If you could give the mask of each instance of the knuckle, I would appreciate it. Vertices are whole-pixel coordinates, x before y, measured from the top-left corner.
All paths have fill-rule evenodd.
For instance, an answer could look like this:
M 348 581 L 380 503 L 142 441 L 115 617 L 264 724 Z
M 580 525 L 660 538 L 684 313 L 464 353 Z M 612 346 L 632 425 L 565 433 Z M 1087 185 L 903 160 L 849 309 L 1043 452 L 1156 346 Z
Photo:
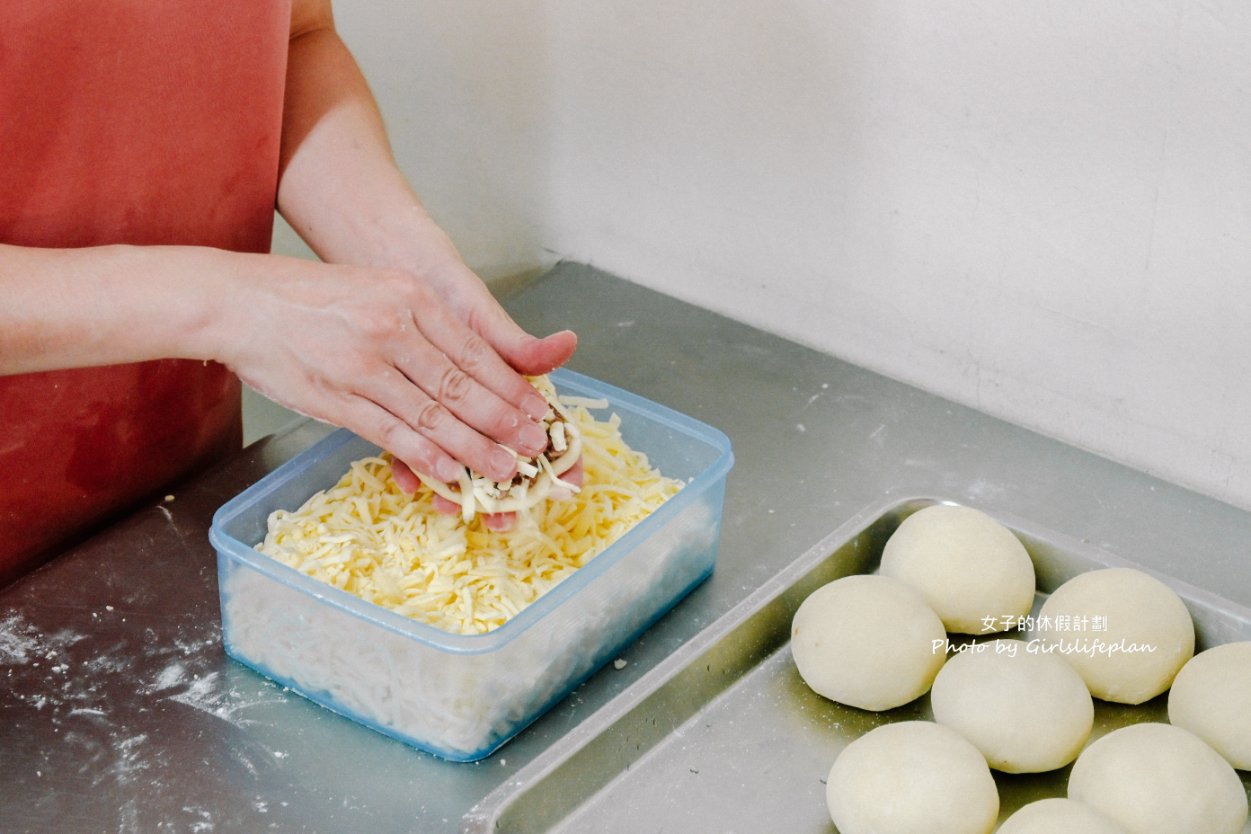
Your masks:
M 381 315 L 371 315 L 365 318 L 361 326 L 361 331 L 366 340 L 372 343 L 386 338 L 391 331 L 391 322 L 386 320 L 388 317 Z
M 460 352 L 459 365 L 467 370 L 472 371 L 482 367 L 489 357 L 489 349 L 486 342 L 475 333 L 471 333 L 466 339 Z
M 466 373 L 456 366 L 449 366 L 443 373 L 438 386 L 438 401 L 449 403 L 458 403 L 463 401 L 468 394 L 470 387 L 470 379 Z
M 333 351 L 318 359 L 318 366 L 315 372 L 328 388 L 340 389 L 343 380 L 359 378 L 362 363 L 360 357 L 351 351 Z
M 393 452 L 406 445 L 407 435 L 406 427 L 398 420 L 388 418 L 381 420 L 377 428 L 377 433 L 380 444 L 386 449 Z
M 420 407 L 416 415 L 416 428 L 420 431 L 427 434 L 437 432 L 444 424 L 450 415 L 446 408 L 434 401 L 430 401 Z
M 490 332 L 494 329 L 498 328 L 505 317 L 503 310 L 494 304 L 479 304 L 471 307 L 468 311 L 466 317 L 467 324 L 475 333 Z
M 373 344 L 386 338 L 391 330 L 393 319 L 389 311 L 367 309 L 361 311 L 353 325 L 360 338 L 362 347 Z

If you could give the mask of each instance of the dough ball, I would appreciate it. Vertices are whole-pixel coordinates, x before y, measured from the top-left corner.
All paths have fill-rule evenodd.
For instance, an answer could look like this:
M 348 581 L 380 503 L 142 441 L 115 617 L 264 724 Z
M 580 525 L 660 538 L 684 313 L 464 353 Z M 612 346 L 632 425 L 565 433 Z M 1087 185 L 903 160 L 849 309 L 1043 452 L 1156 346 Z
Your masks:
M 1163 723 L 1142 723 L 1119 729 L 1095 741 L 1078 758 L 1069 774 L 1068 797 L 1091 805 L 1136 834 L 1179 834 L 1184 831 L 1207 834 L 1242 834 L 1248 815 L 1247 797 L 1237 773 L 1221 756 L 1199 738 L 1186 730 Z
M 791 650 L 802 679 L 817 693 L 841 703 L 878 712 L 910 702 L 926 692 L 944 661 L 946 636 L 941 621 L 915 590 L 894 579 L 876 575 L 853 575 L 831 582 L 811 594 L 801 605 L 793 618 Z
M 1011 815 L 998 830 L 997 834 L 1130 834 L 1123 827 L 1087 804 L 1064 798 L 1048 798 L 1027 804 Z
M 1057 656 L 1028 652 L 1030 645 L 1020 640 L 1000 639 L 977 644 L 978 650 L 966 649 L 949 659 L 935 679 L 930 696 L 935 720 L 957 731 L 981 751 L 992 768 L 1009 773 L 1035 773 L 1059 768 L 1074 760 L 1092 731 L 1094 713 L 1093 702 L 1085 684 L 1073 668 Z
M 827 780 L 827 806 L 840 834 L 990 834 L 997 818 L 999 802 L 996 785 L 983 757 L 977 749 L 951 729 L 926 721 L 908 721 L 879 726 L 848 745 L 835 761 Z
M 1193 655 L 1195 638 L 1192 618 L 1179 596 L 1165 584 L 1141 571 L 1129 568 L 1111 568 L 1082 573 L 1060 586 L 1041 607 L 1037 621 L 1036 637 L 1046 650 L 1062 657 L 1078 671 L 1095 697 L 1116 703 L 1139 704 L 1167 690 L 1181 666 Z
M 1171 723 L 1194 733 L 1210 745 L 1236 768 L 1251 771 L 1251 640 L 1217 646 L 1197 654 L 1183 666 L 1173 682 L 1168 701 L 1168 715 Z
M 1032 610 L 1036 580 L 1032 562 L 1023 545 L 1011 531 L 981 511 L 962 506 L 934 505 L 921 510 L 904 520 L 885 545 L 880 572 L 906 582 L 918 590 L 941 618 L 947 631 L 968 634 L 983 634 L 1007 629 Z

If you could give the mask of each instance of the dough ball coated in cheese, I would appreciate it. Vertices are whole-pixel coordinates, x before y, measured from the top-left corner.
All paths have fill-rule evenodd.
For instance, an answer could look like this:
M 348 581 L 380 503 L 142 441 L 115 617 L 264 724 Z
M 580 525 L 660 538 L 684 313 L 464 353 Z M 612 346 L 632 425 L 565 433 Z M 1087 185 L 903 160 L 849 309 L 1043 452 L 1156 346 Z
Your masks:
M 1027 804 L 1011 815 L 998 830 L 996 834 L 1131 834 L 1126 829 L 1089 805 L 1065 798 L 1052 797 Z
M 1097 740 L 1081 753 L 1069 774 L 1068 797 L 1089 804 L 1136 834 L 1241 834 L 1248 819 L 1248 799 L 1237 773 L 1219 754 L 1191 732 L 1165 723 L 1142 723 L 1119 729 Z
M 831 582 L 811 594 L 798 609 L 792 621 L 791 650 L 799 672 L 808 686 L 823 696 L 847 705 L 875 711 L 886 710 L 910 702 L 927 691 L 945 660 L 946 635 L 941 622 L 918 592 L 897 580 L 877 575 L 853 575 Z
M 996 784 L 985 761 L 976 748 L 951 729 L 927 721 L 908 721 L 879 726 L 849 744 L 836 759 L 827 779 L 827 807 L 840 834 L 990 834 L 998 814 L 999 803 Z
M 1029 653 L 1025 641 L 1002 639 L 978 644 L 979 650 L 966 649 L 949 659 L 936 678 L 930 696 L 935 720 L 960 733 L 982 752 L 993 769 L 1010 773 L 1034 773 L 1058 769 L 1074 760 L 1091 733 L 1094 715 L 1093 701 L 1081 677 L 1059 656 Z
M 1109 568 L 1082 573 L 1060 586 L 1040 608 L 1035 636 L 1048 652 L 1061 656 L 1079 672 L 1094 697 L 1117 703 L 1139 704 L 1166 691 L 1182 666 L 1193 656 L 1195 637 L 1193 623 L 1185 604 L 1173 590 L 1150 575 L 1132 568 Z
M 932 505 L 906 518 L 886 543 L 881 562 L 881 573 L 915 586 L 941 618 L 948 632 L 982 634 L 1006 629 L 1032 609 L 1035 587 L 1033 564 L 1023 545 L 1010 530 L 979 510 L 962 506 Z
M 1173 682 L 1168 701 L 1168 715 L 1171 723 L 1192 732 L 1211 746 L 1237 769 L 1251 771 L 1251 640 L 1220 645 L 1197 654 L 1183 666 Z

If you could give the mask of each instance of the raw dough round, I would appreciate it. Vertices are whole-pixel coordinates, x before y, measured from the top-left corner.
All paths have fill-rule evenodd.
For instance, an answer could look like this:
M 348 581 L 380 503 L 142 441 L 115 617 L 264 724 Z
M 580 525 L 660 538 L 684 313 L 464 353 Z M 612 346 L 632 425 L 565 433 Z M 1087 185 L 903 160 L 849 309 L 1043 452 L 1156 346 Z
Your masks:
M 1011 531 L 984 513 L 968 507 L 937 504 L 923 509 L 905 519 L 886 543 L 879 571 L 916 587 L 941 618 L 947 631 L 968 634 L 984 634 L 1011 628 L 1032 609 L 1036 582 L 1032 562 L 1023 545 Z
M 1082 573 L 1060 586 L 1040 608 L 1035 635 L 1042 650 L 1061 656 L 1078 671 L 1095 697 L 1116 703 L 1139 704 L 1167 690 L 1178 671 L 1193 654 L 1195 637 L 1192 619 L 1180 597 L 1164 583 L 1141 571 L 1130 568 L 1109 568 Z
M 997 818 L 999 804 L 996 784 L 980 752 L 953 730 L 927 721 L 909 721 L 879 726 L 848 745 L 836 759 L 827 779 L 827 803 L 831 818 L 841 834 L 875 834 L 888 831 L 894 834 L 990 834 Z
M 998 830 L 997 834 L 1129 834 L 1123 827 L 1087 804 L 1064 798 L 1054 797 L 1033 802 L 1024 806 L 1010 816 Z
M 1193 732 L 1211 746 L 1236 768 L 1251 771 L 1251 640 L 1216 646 L 1196 655 L 1183 666 L 1173 682 L 1168 701 L 1169 722 Z
M 917 591 L 894 579 L 876 575 L 853 575 L 831 582 L 811 594 L 798 608 L 793 620 L 791 650 L 801 676 L 815 692 L 841 703 L 878 712 L 910 702 L 926 692 L 945 659 L 946 636 L 941 622 Z
M 1068 784 L 1068 797 L 1091 805 L 1136 834 L 1178 834 L 1185 831 L 1208 834 L 1241 834 L 1248 817 L 1247 797 L 1237 773 L 1220 755 L 1191 732 L 1163 723 L 1142 723 L 1119 729 L 1097 740 L 1082 752 L 1072 768 Z
M 960 733 L 982 752 L 992 768 L 1009 773 L 1034 773 L 1056 769 L 1069 763 L 1077 756 L 1092 731 L 1094 704 L 1083 680 L 1072 667 L 1057 656 L 1029 652 L 1030 644 L 1019 640 L 1001 639 L 977 643 L 977 649 L 967 648 L 950 658 L 936 677 L 930 695 L 935 720 Z

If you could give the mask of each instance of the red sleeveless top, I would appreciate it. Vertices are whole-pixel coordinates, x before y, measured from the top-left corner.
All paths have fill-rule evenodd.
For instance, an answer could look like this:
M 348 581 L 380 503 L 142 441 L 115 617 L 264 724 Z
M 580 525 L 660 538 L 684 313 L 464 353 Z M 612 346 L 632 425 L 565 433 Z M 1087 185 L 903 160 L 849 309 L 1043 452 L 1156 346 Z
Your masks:
M 268 252 L 273 221 L 291 0 L 158 0 L 5 0 L 0 27 L 0 242 L 25 246 L 69 248 L 117 243 L 201 245 L 248 252 Z M 165 360 L 133 364 L 0 377 L 0 585 L 7 583 L 97 525 L 241 445 L 240 383 L 224 366 L 196 361 Z

